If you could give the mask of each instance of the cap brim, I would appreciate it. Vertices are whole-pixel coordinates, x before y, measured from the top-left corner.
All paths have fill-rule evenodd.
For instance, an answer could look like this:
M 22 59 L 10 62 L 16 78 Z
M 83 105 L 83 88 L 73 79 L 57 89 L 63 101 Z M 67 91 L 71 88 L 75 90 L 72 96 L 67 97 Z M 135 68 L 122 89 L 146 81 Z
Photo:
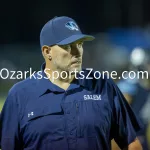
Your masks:
M 82 34 L 78 35 L 73 35 L 65 39 L 58 43 L 56 44 L 59 45 L 64 45 L 69 44 L 76 41 L 83 39 L 83 41 L 91 41 L 95 39 L 95 37 L 93 36 Z

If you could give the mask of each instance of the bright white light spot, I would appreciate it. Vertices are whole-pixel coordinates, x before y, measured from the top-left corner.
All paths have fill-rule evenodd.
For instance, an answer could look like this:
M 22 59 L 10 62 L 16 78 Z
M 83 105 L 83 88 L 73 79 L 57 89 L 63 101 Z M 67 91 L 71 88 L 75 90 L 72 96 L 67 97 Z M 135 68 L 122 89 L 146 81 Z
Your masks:
M 130 59 L 134 66 L 135 64 L 136 66 L 142 64 L 143 63 L 146 56 L 146 55 L 143 49 L 141 48 L 136 48 L 132 51 Z

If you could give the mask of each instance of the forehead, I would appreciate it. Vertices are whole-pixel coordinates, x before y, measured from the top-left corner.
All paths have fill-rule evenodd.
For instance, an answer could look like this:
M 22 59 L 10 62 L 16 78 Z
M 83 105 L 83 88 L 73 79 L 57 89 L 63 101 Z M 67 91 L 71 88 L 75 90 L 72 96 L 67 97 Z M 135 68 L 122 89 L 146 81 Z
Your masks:
M 73 45 L 86 41 L 84 39 L 80 39 L 80 40 L 75 41 L 71 43 L 64 45 L 54 45 L 50 47 L 60 48 L 63 47 L 67 45 Z
M 77 44 L 85 41 L 83 40 L 85 39 L 82 39 L 75 41 L 71 43 L 65 45 L 72 45 Z M 62 44 L 62 46 L 63 46 L 63 45 Z

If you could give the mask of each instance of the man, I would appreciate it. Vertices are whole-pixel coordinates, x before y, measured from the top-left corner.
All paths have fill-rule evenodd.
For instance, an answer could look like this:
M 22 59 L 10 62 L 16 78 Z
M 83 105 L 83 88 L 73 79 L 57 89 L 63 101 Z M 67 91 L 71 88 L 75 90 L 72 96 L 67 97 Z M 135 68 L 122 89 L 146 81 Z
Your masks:
M 40 41 L 42 52 L 45 62 L 41 68 L 41 72 L 37 72 L 34 77 L 22 81 L 13 86 L 9 92 L 2 111 L 0 122 L 1 144 L 2 150 L 71 150 L 111 150 L 111 140 L 113 137 L 121 149 L 135 150 L 143 150 L 140 143 L 136 136 L 136 132 L 141 129 L 141 125 L 120 91 L 111 79 L 96 79 L 93 71 L 88 77 L 89 71 L 82 68 L 83 42 L 93 40 L 94 36 L 85 35 L 83 34 L 75 21 L 71 18 L 63 16 L 64 17 L 56 17 L 45 24 L 41 31 L 40 37 Z

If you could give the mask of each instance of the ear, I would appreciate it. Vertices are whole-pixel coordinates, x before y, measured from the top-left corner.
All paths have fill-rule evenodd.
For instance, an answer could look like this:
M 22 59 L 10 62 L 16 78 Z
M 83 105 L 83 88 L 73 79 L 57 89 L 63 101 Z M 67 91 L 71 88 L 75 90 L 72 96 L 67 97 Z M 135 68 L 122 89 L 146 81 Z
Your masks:
M 45 45 L 43 46 L 42 47 L 42 53 L 44 57 L 50 59 L 51 57 L 51 47 L 50 47 L 46 45 Z

